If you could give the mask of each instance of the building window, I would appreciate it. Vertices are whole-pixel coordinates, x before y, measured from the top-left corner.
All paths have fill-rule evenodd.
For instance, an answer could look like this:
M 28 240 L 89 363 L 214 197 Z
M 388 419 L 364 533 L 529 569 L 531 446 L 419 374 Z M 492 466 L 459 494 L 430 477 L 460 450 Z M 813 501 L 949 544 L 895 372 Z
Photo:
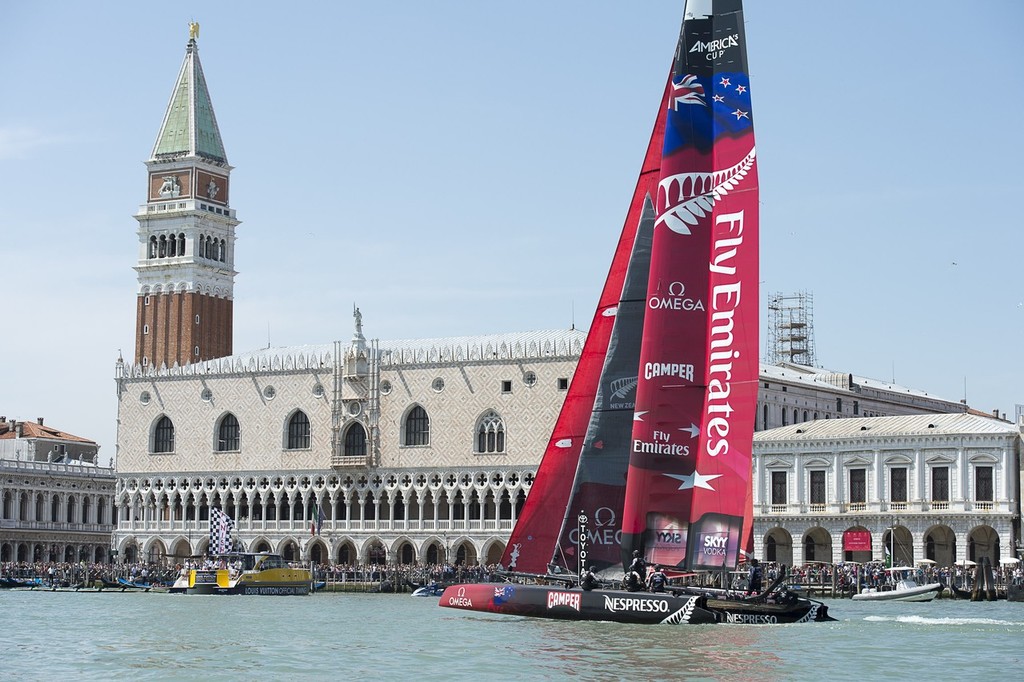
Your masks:
M 429 433 L 430 429 L 428 416 L 426 412 L 422 407 L 417 405 L 411 410 L 406 418 L 404 433 L 404 445 L 409 446 L 429 445 Z
M 769 429 L 769 408 L 766 403 L 763 407 L 763 414 L 762 429 Z
M 837 398 L 836 401 L 836 408 L 837 414 L 841 414 L 842 412 L 842 398 Z
M 783 471 L 773 471 L 771 474 L 771 505 L 787 505 L 787 474 Z
M 949 502 L 949 472 L 948 467 L 932 467 L 932 501 Z
M 512 393 L 512 380 L 501 380 L 501 393 Z
M 523 376 L 523 381 L 526 386 L 531 387 L 535 385 L 537 381 L 537 377 L 534 371 L 526 371 Z
M 505 433 L 503 421 L 495 411 L 488 411 L 480 421 L 477 428 L 476 453 L 503 453 L 505 449 Z
M 784 426 L 788 425 L 788 420 L 787 411 L 784 407 L 781 411 L 782 417 L 782 426 Z
M 234 415 L 229 413 L 221 421 L 218 431 L 218 441 L 217 452 L 223 452 L 236 451 L 240 450 L 240 429 L 238 420 Z
M 890 501 L 895 502 L 908 502 L 907 491 L 907 468 L 900 468 L 894 468 L 890 470 Z
M 344 455 L 354 457 L 365 457 L 367 453 L 367 445 L 366 432 L 361 424 L 357 423 L 353 423 L 346 432 L 344 440 Z
M 855 400 L 853 402 L 853 415 L 855 416 L 859 415 L 859 401 Z
M 559 378 L 557 381 L 557 386 L 559 391 L 564 391 L 568 389 L 569 382 L 568 378 Z
M 391 393 L 393 387 L 390 381 L 386 380 L 381 380 L 379 387 L 380 393 L 383 395 L 387 395 Z
M 288 426 L 287 449 L 308 449 L 310 446 L 310 423 L 306 414 L 302 411 L 298 411 L 289 419 Z
M 861 504 L 866 503 L 866 469 L 851 469 L 849 473 L 850 479 L 850 502 L 856 504 Z
M 826 504 L 826 472 L 821 470 L 816 471 L 810 471 L 810 504 L 815 505 L 822 505 Z
M 200 317 L 197 313 L 197 315 L 195 315 L 195 324 L 198 325 L 200 324 Z
M 147 295 L 144 298 L 144 306 L 149 306 L 150 304 L 150 297 L 151 296 Z
M 170 453 L 174 451 L 174 427 L 172 422 L 167 416 L 163 416 L 157 423 L 154 435 L 154 445 L 153 452 L 158 453 Z
M 431 385 L 432 391 L 439 393 L 443 391 L 445 387 L 445 383 L 442 377 L 438 377 L 433 380 Z
M 978 501 L 990 502 L 994 501 L 993 470 L 992 466 L 979 466 L 975 468 L 975 500 Z
M 144 324 L 143 327 L 143 333 L 144 335 L 148 335 L 149 333 L 149 326 L 148 324 Z
M 195 346 L 194 349 L 194 355 L 197 356 L 201 353 L 200 352 L 199 346 Z

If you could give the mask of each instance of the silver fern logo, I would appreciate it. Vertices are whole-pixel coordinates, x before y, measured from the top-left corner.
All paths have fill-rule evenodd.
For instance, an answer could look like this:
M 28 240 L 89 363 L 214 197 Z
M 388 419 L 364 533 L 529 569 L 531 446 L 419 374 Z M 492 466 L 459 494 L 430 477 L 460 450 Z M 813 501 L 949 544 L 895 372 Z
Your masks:
M 656 225 L 663 225 L 677 234 L 686 235 L 692 234 L 689 228 L 696 225 L 698 220 L 712 211 L 716 202 L 735 188 L 747 175 L 755 160 L 755 147 L 742 160 L 728 169 L 709 173 L 703 172 L 694 172 L 678 174 L 662 179 L 659 184 L 658 195 L 659 205 L 665 207 L 657 218 Z
M 624 377 L 610 382 L 611 396 L 614 399 L 624 399 L 628 394 L 634 390 L 638 383 L 638 376 Z

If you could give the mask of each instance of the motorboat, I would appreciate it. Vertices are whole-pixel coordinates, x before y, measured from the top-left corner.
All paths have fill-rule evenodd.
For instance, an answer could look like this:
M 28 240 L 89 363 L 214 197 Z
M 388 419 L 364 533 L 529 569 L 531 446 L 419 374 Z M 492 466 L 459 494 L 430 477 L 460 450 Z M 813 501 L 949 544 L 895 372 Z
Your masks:
M 199 594 L 293 595 L 306 595 L 310 593 L 312 585 L 311 573 L 308 568 L 294 566 L 279 555 L 267 553 L 245 553 L 237 552 L 203 558 L 203 567 L 182 569 L 177 580 L 169 591 L 176 593 Z
M 942 584 L 938 583 L 918 584 L 913 576 L 915 569 L 907 567 L 887 568 L 886 571 L 889 575 L 889 584 L 878 588 L 866 588 L 858 594 L 852 596 L 852 600 L 865 601 L 888 601 L 925 602 L 932 601 L 944 589 Z

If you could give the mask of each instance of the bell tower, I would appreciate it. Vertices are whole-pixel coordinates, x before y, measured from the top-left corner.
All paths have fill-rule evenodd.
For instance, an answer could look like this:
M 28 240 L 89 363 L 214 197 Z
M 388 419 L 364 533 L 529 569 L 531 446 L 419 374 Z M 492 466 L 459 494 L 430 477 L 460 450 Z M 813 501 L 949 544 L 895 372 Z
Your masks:
M 147 167 L 147 199 L 134 217 L 138 221 L 139 259 L 135 268 L 138 279 L 135 363 L 156 368 L 179 366 L 232 354 L 235 227 L 240 223 L 230 205 L 230 171 L 198 53 L 198 24 L 192 23 L 185 56 Z

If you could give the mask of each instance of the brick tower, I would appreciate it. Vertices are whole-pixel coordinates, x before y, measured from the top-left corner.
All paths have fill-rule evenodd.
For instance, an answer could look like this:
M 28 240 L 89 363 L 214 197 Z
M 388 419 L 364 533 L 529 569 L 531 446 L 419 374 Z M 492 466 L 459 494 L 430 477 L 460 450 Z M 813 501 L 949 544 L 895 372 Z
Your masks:
M 191 24 L 185 57 L 147 167 L 147 198 L 137 214 L 139 244 L 137 318 L 135 363 L 156 368 L 179 366 L 232 354 L 232 336 L 235 229 L 239 222 L 229 204 L 230 171 L 198 54 L 198 24 Z

